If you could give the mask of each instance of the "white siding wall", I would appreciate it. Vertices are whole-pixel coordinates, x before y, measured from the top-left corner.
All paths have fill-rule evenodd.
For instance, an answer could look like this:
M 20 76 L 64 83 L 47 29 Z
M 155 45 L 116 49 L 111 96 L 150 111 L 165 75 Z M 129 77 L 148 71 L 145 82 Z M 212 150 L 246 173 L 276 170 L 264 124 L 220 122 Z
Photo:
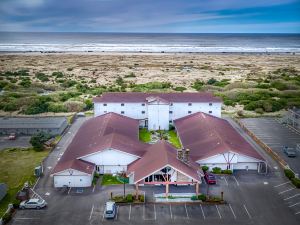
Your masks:
M 54 175 L 54 187 L 62 187 L 66 186 L 71 187 L 90 187 L 92 183 L 93 176 L 91 175 Z
M 165 104 L 156 102 L 154 102 L 148 105 L 148 129 L 151 130 L 159 130 L 157 129 L 165 130 L 169 130 L 169 104 Z
M 83 160 L 94 163 L 96 165 L 104 165 L 115 166 L 126 165 L 126 166 L 131 163 L 137 159 L 138 159 L 138 156 L 135 156 L 118 150 L 112 149 L 111 150 L 110 148 L 103 151 L 86 156 L 81 158 Z

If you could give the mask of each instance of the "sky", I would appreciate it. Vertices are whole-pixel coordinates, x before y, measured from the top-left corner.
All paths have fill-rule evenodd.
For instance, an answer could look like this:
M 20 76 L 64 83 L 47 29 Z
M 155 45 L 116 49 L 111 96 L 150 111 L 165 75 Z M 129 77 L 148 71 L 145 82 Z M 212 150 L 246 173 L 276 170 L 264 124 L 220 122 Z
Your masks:
M 300 0 L 0 0 L 0 31 L 19 31 L 42 32 L 115 32 L 172 33 L 300 33 Z

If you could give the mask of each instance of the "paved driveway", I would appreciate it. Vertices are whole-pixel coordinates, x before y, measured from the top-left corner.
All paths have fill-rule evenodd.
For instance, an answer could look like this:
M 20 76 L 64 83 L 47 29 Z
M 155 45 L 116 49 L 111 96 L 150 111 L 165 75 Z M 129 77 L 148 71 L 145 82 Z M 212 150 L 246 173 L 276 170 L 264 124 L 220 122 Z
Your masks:
M 240 121 L 252 132 L 263 142 L 282 157 L 288 164 L 296 173 L 300 174 L 300 151 L 297 152 L 297 158 L 289 158 L 283 153 L 282 148 L 283 146 L 287 146 L 295 148 L 296 144 L 300 144 L 300 135 L 291 130 L 287 127 L 281 124 L 276 120 L 272 118 L 247 118 Z

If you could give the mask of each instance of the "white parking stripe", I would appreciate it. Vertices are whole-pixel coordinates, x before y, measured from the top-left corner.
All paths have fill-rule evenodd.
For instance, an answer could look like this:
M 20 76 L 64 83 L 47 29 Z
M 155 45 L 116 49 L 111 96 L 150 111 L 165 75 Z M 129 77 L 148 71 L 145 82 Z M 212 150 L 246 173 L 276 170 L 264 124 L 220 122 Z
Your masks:
M 295 215 L 300 214 L 300 210 L 299 212 L 296 212 Z
M 205 215 L 201 204 L 200 205 L 203 217 L 205 220 Z
M 94 206 L 93 204 L 92 207 L 90 214 L 89 220 L 91 220 L 92 214 L 93 214 Z
M 96 185 L 94 185 L 92 192 L 96 191 L 95 190 Z
M 243 205 L 245 210 L 248 215 L 248 216 L 251 220 L 252 217 L 247 209 L 245 204 Z
M 221 218 L 222 218 L 217 205 L 215 205 L 219 216 L 221 220 Z
M 131 203 L 130 205 L 129 214 L 128 218 L 130 221 L 131 213 Z
M 170 211 L 170 216 L 172 220 L 172 213 L 171 204 L 169 205 Z
M 224 179 L 227 186 L 228 186 L 228 184 L 227 180 L 225 176 L 223 176 L 223 180 Z
M 68 191 L 68 196 L 71 190 L 71 186 Z
M 232 177 L 235 179 L 235 180 L 237 184 L 237 186 L 239 186 L 239 182 L 237 180 L 235 176 Z
M 235 219 L 236 219 L 236 216 L 231 206 L 231 204 L 229 204 L 229 206 Z
M 275 186 L 273 187 L 276 188 L 286 184 L 291 183 L 291 181 L 286 182 Z
M 295 189 L 296 188 L 291 188 L 286 190 L 285 190 L 278 193 L 279 195 L 287 192 Z
M 189 216 L 186 205 L 185 203 L 185 209 L 187 218 L 189 219 Z
M 117 206 L 116 209 L 116 215 L 115 220 L 117 220 L 118 216 L 118 212 L 119 206 Z
M 157 217 L 156 216 L 156 208 L 154 203 L 154 209 L 155 221 Z
M 300 193 L 296 194 L 287 198 L 284 199 L 285 201 L 298 196 L 300 195 Z
M 298 202 L 296 203 L 291 205 L 288 207 L 292 207 L 297 205 L 300 204 L 300 202 Z

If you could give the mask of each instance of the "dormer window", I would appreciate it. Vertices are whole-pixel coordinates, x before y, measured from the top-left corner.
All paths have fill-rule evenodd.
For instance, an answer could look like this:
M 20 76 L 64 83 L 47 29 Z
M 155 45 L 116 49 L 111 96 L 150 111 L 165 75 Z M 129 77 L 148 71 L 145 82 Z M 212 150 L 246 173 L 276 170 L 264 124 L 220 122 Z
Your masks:
M 103 106 L 107 106 L 106 102 L 105 104 L 104 102 Z
M 121 110 L 121 114 L 124 114 L 126 112 L 122 111 Z
M 188 106 L 192 106 L 192 103 L 188 103 Z
M 212 103 L 209 103 L 209 106 L 212 106 Z
M 212 111 L 209 111 L 210 114 L 212 114 Z
M 140 104 L 143 106 L 145 106 L 145 103 Z
M 124 106 L 124 103 L 121 103 L 121 106 Z
M 192 112 L 193 111 L 188 111 L 188 114 L 191 114 Z

